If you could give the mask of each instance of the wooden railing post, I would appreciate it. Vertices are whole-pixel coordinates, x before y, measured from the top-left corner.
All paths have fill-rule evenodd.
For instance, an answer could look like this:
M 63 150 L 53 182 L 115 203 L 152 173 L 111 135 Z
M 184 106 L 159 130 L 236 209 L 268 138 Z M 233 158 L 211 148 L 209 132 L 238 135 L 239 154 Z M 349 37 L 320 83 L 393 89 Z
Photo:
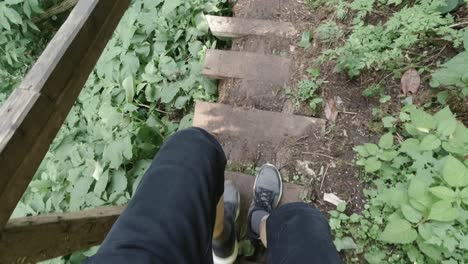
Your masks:
M 93 68 L 129 4 L 130 0 L 80 0 L 40 57 L 19 86 L 8 99 L 0 110 L 0 230 L 4 227 L 39 166 L 80 92 Z

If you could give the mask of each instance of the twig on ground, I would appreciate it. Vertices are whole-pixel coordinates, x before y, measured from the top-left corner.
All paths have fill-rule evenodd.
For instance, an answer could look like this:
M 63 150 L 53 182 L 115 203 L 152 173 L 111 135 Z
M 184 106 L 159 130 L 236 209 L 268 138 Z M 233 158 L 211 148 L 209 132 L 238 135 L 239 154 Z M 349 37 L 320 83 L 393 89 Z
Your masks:
M 327 175 L 328 170 L 330 166 L 328 163 L 327 166 L 325 170 L 324 175 L 323 175 L 320 187 L 320 190 L 322 190 L 324 181 Z
M 355 112 L 341 111 L 338 112 L 340 113 L 352 115 L 357 115 L 357 113 Z
M 468 21 L 464 21 L 462 22 L 456 23 L 449 26 L 447 27 L 451 28 L 465 25 L 468 25 Z
M 302 152 L 302 154 L 312 155 L 316 155 L 326 157 L 332 159 L 336 159 L 336 158 L 325 154 L 313 152 Z

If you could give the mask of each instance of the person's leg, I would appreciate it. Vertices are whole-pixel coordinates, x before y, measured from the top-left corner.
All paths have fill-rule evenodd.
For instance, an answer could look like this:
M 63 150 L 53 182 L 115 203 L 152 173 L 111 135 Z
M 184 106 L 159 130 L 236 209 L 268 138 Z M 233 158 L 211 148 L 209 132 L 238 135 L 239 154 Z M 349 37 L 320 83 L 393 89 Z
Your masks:
M 284 205 L 273 211 L 269 217 L 265 220 L 266 226 L 266 233 L 267 245 L 268 263 L 274 264 L 277 263 L 285 264 L 300 263 L 319 263 L 323 264 L 334 263 L 342 263 L 339 255 L 333 243 L 328 223 L 326 219 L 320 211 L 305 203 L 294 203 Z
M 224 172 L 226 160 L 223 150 L 214 137 L 200 129 L 192 128 L 177 133 L 168 140 L 160 150 L 153 163 L 144 176 L 133 198 L 126 209 L 116 222 L 96 255 L 88 260 L 89 263 L 212 263 L 213 259 L 212 250 L 212 237 L 214 229 L 217 204 L 223 192 L 224 182 Z
M 279 202 L 282 192 L 281 177 L 279 171 L 272 165 L 267 164 L 263 166 L 256 178 L 253 196 L 253 202 L 249 212 L 249 236 L 254 239 L 259 239 L 267 249 L 268 259 L 268 263 L 279 263 L 283 264 L 296 263 L 342 263 L 332 241 L 329 227 L 326 218 L 316 209 L 311 206 L 304 203 L 294 203 L 285 205 L 277 209 L 275 209 Z

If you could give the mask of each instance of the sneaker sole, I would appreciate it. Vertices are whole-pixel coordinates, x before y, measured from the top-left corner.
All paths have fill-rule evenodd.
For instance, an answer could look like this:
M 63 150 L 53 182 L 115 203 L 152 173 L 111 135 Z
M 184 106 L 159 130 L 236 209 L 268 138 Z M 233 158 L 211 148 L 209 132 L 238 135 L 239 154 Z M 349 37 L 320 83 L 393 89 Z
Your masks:
M 280 192 L 277 200 L 274 205 L 273 203 L 273 208 L 277 208 L 282 198 L 283 190 L 283 186 L 281 174 L 277 168 L 273 165 L 269 163 L 267 163 L 263 166 L 267 165 L 273 167 L 277 173 L 278 177 L 279 175 L 280 185 Z M 253 188 L 253 194 L 255 197 L 255 187 L 257 184 L 258 176 L 257 176 L 254 183 Z
M 236 239 L 233 252 L 230 256 L 226 258 L 222 258 L 218 257 L 213 253 L 213 263 L 216 264 L 232 264 L 236 261 L 238 254 L 238 243 L 237 239 Z

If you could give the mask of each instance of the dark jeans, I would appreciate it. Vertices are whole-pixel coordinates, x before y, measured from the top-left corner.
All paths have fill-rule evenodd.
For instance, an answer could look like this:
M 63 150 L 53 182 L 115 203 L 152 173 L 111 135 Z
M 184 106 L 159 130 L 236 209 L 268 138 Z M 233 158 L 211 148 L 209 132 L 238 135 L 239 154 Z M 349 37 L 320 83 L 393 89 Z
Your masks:
M 168 140 L 160 150 L 153 163 L 144 176 L 133 198 L 126 209 L 116 222 L 96 255 L 85 262 L 88 263 L 109 263 L 116 264 L 139 263 L 165 263 L 169 264 L 188 263 L 212 263 L 212 236 L 216 212 L 216 206 L 223 192 L 224 186 L 224 174 L 226 159 L 222 148 L 213 136 L 200 129 L 192 128 L 177 133 Z M 326 218 L 316 209 L 302 203 L 284 205 L 272 213 L 267 222 L 268 255 L 269 263 L 340 263 L 339 257 L 333 244 Z

